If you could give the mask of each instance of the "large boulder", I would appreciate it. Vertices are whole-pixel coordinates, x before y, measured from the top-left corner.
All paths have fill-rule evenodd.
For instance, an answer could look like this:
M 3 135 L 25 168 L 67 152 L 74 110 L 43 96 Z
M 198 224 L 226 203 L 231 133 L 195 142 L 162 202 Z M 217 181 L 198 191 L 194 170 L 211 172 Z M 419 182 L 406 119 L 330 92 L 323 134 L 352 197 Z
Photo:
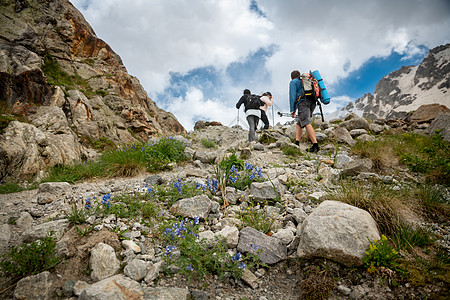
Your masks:
M 431 123 L 429 127 L 427 129 L 428 134 L 432 136 L 434 135 L 436 130 L 441 130 L 442 128 L 441 135 L 442 133 L 444 139 L 448 142 L 450 142 L 450 113 L 441 113 L 436 116 L 436 117 Z
M 362 260 L 371 241 L 381 239 L 375 222 L 371 215 L 366 211 L 353 206 L 336 201 L 324 201 L 306 218 L 301 227 L 300 242 L 297 251 L 298 256 L 302 258 L 311 258 L 318 257 L 330 259 L 347 266 L 359 266 L 363 264 Z
M 420 123 L 430 122 L 435 119 L 438 114 L 450 114 L 450 109 L 448 109 L 445 105 L 441 105 L 437 103 L 432 104 L 422 105 L 411 115 L 411 122 Z

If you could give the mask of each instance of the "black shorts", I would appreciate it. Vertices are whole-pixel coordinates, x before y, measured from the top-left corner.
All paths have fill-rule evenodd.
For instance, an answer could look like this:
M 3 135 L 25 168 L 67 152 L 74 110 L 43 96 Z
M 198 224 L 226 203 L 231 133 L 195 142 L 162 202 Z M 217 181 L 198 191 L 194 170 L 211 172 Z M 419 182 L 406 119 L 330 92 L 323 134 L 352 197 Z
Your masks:
M 302 128 L 309 124 L 311 124 L 311 118 L 314 110 L 316 106 L 316 100 L 312 98 L 307 97 L 306 99 L 301 101 L 298 105 L 297 110 L 298 108 L 298 117 L 297 124 Z

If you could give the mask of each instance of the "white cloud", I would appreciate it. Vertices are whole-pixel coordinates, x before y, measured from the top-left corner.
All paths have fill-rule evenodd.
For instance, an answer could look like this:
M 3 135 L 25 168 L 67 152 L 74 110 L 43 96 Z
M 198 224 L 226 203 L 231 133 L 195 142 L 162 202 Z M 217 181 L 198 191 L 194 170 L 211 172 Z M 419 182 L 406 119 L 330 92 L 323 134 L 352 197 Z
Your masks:
M 269 34 L 272 25 L 269 21 L 258 16 L 247 9 L 248 1 L 243 0 L 211 1 L 158 0 L 146 1 L 105 0 L 88 2 L 88 7 L 84 9 L 86 1 L 80 0 L 72 0 L 73 4 L 80 8 L 83 14 L 100 37 L 110 44 L 115 51 L 121 56 L 129 72 L 139 77 L 143 75 L 145 79 L 144 83 L 147 90 L 151 93 L 161 92 L 168 82 L 170 72 L 184 73 L 195 68 L 213 65 L 219 68 L 224 68 L 229 64 L 246 56 L 250 51 L 254 51 L 270 43 Z
M 222 124 L 228 126 L 232 126 L 236 124 L 237 113 L 238 113 L 235 107 L 228 107 L 224 106 L 219 99 L 205 99 L 202 91 L 192 86 L 186 94 L 185 98 L 180 97 L 175 99 L 167 106 L 167 110 L 175 114 L 180 123 L 181 123 L 189 130 L 193 128 L 195 124 L 195 120 L 197 119 L 209 121 L 214 121 L 221 120 Z
M 194 121 L 200 117 L 210 120 L 216 120 L 228 125 L 237 113 L 234 106 L 241 95 L 242 89 L 247 87 L 256 92 L 271 90 L 279 110 L 288 111 L 288 101 L 287 97 L 290 72 L 295 69 L 306 71 L 319 69 L 330 90 L 351 72 L 358 69 L 371 58 L 389 56 L 393 50 L 408 58 L 423 52 L 422 45 L 431 48 L 450 41 L 450 3 L 446 0 L 377 0 L 371 1 L 349 0 L 344 1 L 324 0 L 313 4 L 305 0 L 256 0 L 265 18 L 250 10 L 250 0 L 189 1 L 181 0 L 104 0 L 100 1 L 72 0 L 73 4 L 80 9 L 99 37 L 106 41 L 122 58 L 125 65 L 131 74 L 137 76 L 146 90 L 159 106 L 172 112 L 188 130 L 192 129 Z M 170 98 L 168 103 L 161 103 L 156 97 L 162 94 L 168 86 L 171 72 L 185 74 L 191 70 L 212 65 L 224 78 L 215 88 L 218 98 L 204 96 L 199 86 L 192 86 L 185 95 Z M 261 48 L 266 48 L 275 45 L 275 51 L 267 58 L 264 67 L 269 79 L 263 80 L 255 75 L 255 81 L 235 83 L 231 78 L 226 78 L 224 72 L 231 63 L 243 63 L 248 56 Z M 332 104 L 323 108 L 328 111 L 351 99 L 344 95 L 333 95 Z M 243 68 L 252 68 L 244 64 Z M 251 73 L 247 69 L 241 71 Z

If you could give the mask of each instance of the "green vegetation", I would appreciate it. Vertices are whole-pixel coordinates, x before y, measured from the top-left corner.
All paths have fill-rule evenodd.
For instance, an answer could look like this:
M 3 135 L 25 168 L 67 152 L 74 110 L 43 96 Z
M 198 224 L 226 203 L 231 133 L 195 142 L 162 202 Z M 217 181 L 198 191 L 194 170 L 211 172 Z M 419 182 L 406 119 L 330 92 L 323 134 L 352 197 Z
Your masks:
M 209 138 L 202 138 L 201 140 L 201 144 L 206 148 L 216 148 L 218 147 L 216 143 L 211 139 Z
M 275 219 L 270 217 L 263 209 L 259 208 L 249 205 L 246 210 L 242 211 L 238 213 L 238 217 L 243 223 L 242 228 L 246 227 L 250 227 L 266 234 L 270 233 Z
M 376 169 L 382 170 L 395 167 L 401 164 L 408 166 L 411 171 L 424 174 L 427 182 L 448 185 L 450 182 L 450 143 L 444 141 L 441 133 L 438 130 L 435 135 L 431 138 L 420 134 L 410 133 L 391 135 L 385 135 L 381 137 L 376 141 L 363 143 L 359 140 L 352 149 L 352 152 L 361 156 L 370 158 L 373 162 Z
M 81 143 L 89 146 L 95 149 L 103 151 L 106 150 L 112 150 L 117 148 L 117 147 L 114 141 L 107 139 L 109 138 L 101 137 L 100 139 L 96 140 L 89 136 L 82 136 L 80 139 Z
M 94 95 L 98 95 L 105 96 L 108 92 L 100 90 L 94 91 L 93 90 L 88 81 L 82 78 L 75 71 L 75 75 L 71 75 L 64 71 L 59 64 L 56 59 L 52 57 L 49 53 L 46 53 L 44 57 L 44 63 L 41 68 L 45 75 L 47 79 L 48 84 L 54 85 L 61 86 L 65 87 L 65 91 L 78 88 L 89 98 L 93 97 Z
M 25 118 L 22 116 L 17 114 L 13 114 L 11 109 L 3 99 L 0 99 L 0 134 L 4 133 L 4 129 L 8 126 L 10 122 L 17 120 L 23 122 L 25 122 Z
M 55 239 L 52 235 L 48 235 L 46 238 L 28 244 L 24 244 L 19 247 L 12 247 L 10 251 L 1 255 L 0 258 L 0 270 L 4 276 L 11 277 L 14 281 L 30 275 L 34 275 L 53 268 L 59 262 L 59 258 L 56 255 L 56 243 Z
M 217 275 L 222 279 L 228 274 L 237 279 L 241 278 L 243 273 L 243 269 L 261 265 L 258 255 L 259 253 L 256 245 L 252 245 L 252 251 L 247 255 L 243 255 L 239 252 L 233 255 L 228 254 L 228 248 L 223 240 L 219 238 L 212 242 L 208 242 L 204 240 L 198 242 L 198 230 L 199 218 L 193 220 L 185 219 L 183 220 L 167 221 L 160 227 L 161 237 L 165 246 L 164 258 L 168 265 L 175 265 L 180 268 L 180 272 L 186 275 L 188 279 L 196 278 L 201 280 L 205 275 L 210 274 Z
M 399 253 L 388 244 L 388 240 L 386 236 L 382 234 L 381 240 L 377 241 L 370 241 L 370 245 L 369 250 L 365 253 L 368 254 L 364 257 L 363 261 L 365 265 L 369 272 L 374 272 L 376 269 L 376 267 L 386 267 L 390 268 L 394 270 L 399 269 L 398 261 L 400 257 Z
M 365 210 L 369 212 L 375 220 L 383 233 L 391 234 L 401 227 L 401 209 L 410 207 L 414 203 L 408 203 L 402 194 L 403 191 L 397 190 L 392 186 L 381 183 L 376 183 L 370 184 L 353 181 L 341 181 L 341 189 L 332 191 L 329 195 L 330 199 L 347 203 Z
M 281 147 L 280 148 L 280 149 L 285 155 L 293 158 L 297 158 L 304 155 L 302 151 L 297 147 L 292 145 L 285 145 Z
M 169 168 L 169 164 L 173 162 L 180 162 L 185 160 L 184 149 L 186 147 L 183 142 L 177 140 L 170 137 L 166 137 L 150 143 L 135 144 L 121 148 L 110 150 L 103 152 L 98 160 L 66 166 L 57 166 L 51 169 L 48 175 L 43 181 L 46 182 L 52 182 L 63 181 L 71 183 L 86 179 L 106 177 L 133 176 L 145 171 L 154 172 L 164 170 Z
M 14 193 L 24 191 L 22 190 L 26 190 L 27 189 L 23 187 L 18 184 L 10 182 L 5 182 L 0 184 L 0 194 Z

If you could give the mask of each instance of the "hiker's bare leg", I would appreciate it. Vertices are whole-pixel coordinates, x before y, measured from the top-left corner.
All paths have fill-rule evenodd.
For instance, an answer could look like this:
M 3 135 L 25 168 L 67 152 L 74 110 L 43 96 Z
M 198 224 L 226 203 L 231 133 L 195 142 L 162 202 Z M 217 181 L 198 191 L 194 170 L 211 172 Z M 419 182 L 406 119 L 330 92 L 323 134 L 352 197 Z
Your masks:
M 297 123 L 296 125 L 296 141 L 300 141 L 302 136 L 302 129 Z
M 311 124 L 309 124 L 305 126 L 306 131 L 310 139 L 313 144 L 317 143 L 317 141 L 314 129 Z

